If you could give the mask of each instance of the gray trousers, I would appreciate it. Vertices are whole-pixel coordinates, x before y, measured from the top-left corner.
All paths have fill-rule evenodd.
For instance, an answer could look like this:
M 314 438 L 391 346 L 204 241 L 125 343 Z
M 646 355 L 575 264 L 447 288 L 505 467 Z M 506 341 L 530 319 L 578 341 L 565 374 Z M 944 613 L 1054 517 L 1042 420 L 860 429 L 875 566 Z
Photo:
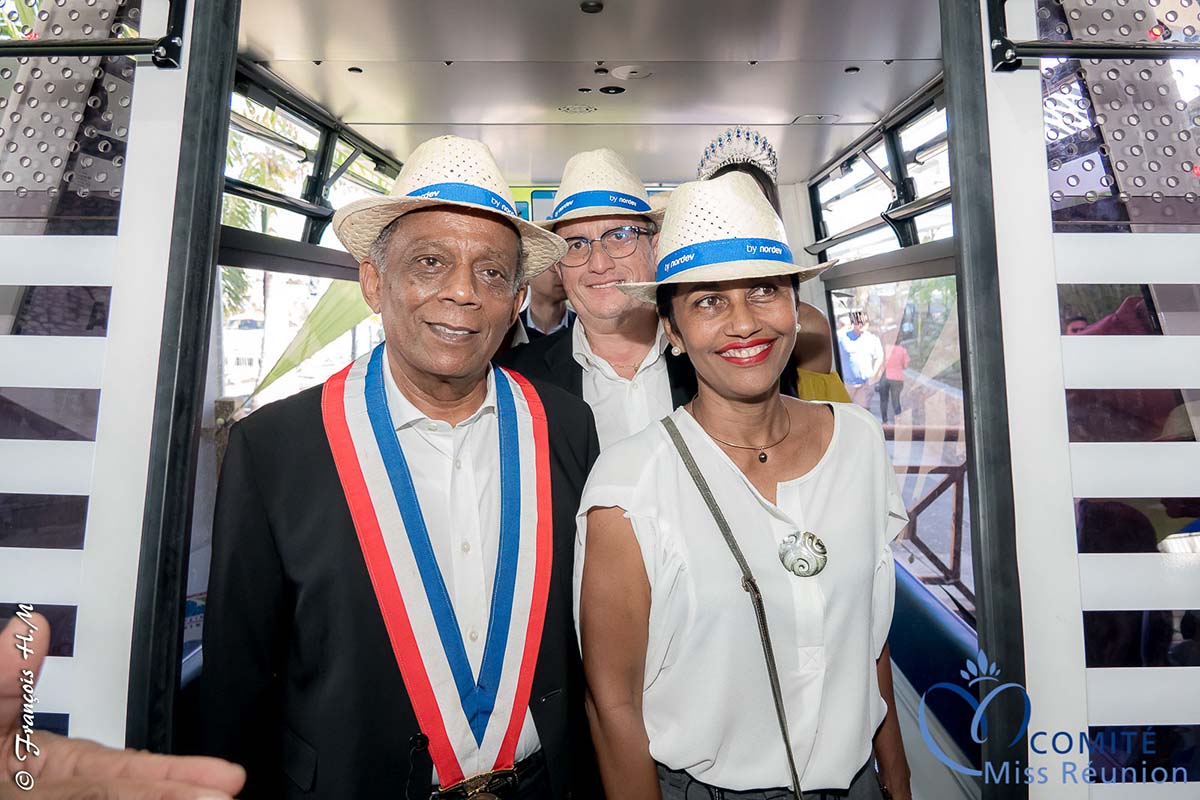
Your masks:
M 659 781 L 663 800 L 794 800 L 795 796 L 791 790 L 780 788 L 761 790 L 737 791 L 719 788 L 701 782 L 682 771 L 670 770 L 660 764 L 658 768 Z M 849 788 L 844 790 L 809 790 L 802 787 L 805 800 L 882 800 L 883 796 L 876 775 L 872 759 L 868 761 L 855 776 Z

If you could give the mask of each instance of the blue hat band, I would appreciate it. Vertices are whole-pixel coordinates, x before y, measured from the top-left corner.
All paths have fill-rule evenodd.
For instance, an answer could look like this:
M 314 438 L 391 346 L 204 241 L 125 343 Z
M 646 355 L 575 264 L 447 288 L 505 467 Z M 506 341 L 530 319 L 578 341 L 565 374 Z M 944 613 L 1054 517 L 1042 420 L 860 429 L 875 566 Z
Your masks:
M 561 201 L 547 219 L 554 220 L 568 212 L 582 208 L 589 208 L 602 207 L 607 209 L 614 208 L 626 209 L 632 213 L 643 213 L 651 211 L 651 206 L 646 201 L 634 196 L 618 192 L 596 190 L 573 194 Z
M 736 238 L 714 241 L 702 242 L 677 249 L 659 260 L 656 271 L 656 280 L 661 282 L 670 276 L 688 270 L 716 264 L 749 261 L 776 261 L 786 263 L 794 263 L 792 252 L 786 244 L 780 241 L 762 238 Z
M 407 197 L 424 198 L 434 198 L 450 202 L 465 203 L 501 212 L 510 216 L 517 216 L 516 211 L 510 203 L 498 194 L 480 186 L 464 183 L 440 183 L 423 187 L 408 193 Z

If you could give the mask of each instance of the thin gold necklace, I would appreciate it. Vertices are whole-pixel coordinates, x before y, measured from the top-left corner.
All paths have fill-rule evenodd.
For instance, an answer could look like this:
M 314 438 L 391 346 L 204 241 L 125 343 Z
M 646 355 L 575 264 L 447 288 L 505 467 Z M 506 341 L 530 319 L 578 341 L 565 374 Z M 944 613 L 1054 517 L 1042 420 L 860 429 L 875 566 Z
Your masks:
M 738 444 L 726 441 L 717 437 L 708 430 L 699 419 L 696 409 L 696 403 L 695 398 L 687 404 L 692 415 L 708 436 L 721 444 L 738 449 L 758 450 L 758 459 L 760 463 L 765 463 L 769 460 L 766 451 L 782 443 L 790 434 L 791 425 L 790 414 L 785 413 L 787 421 L 787 428 L 784 435 L 775 442 L 761 446 Z

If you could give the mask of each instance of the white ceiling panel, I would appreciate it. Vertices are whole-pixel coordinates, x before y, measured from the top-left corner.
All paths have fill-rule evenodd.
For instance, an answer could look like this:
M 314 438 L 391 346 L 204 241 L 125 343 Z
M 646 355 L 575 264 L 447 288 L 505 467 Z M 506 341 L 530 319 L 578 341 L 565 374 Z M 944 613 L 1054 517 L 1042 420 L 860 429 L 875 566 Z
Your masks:
M 259 60 L 489 61 L 574 61 L 815 60 L 940 58 L 938 0 L 605 0 L 602 14 L 583 14 L 575 0 L 356 0 L 347 3 L 328 0 L 242 0 L 241 49 Z
M 606 145 L 625 153 L 647 181 L 690 180 L 704 146 L 724 128 L 741 124 L 762 129 L 780 153 L 781 182 L 799 182 L 941 71 L 937 0 L 761 0 L 757 3 L 708 0 L 606 0 L 601 14 L 583 15 L 576 0 L 361 0 L 352 4 L 318 0 L 242 0 L 241 51 L 402 161 L 422 140 L 447 131 L 486 140 L 513 183 L 554 181 L 571 153 Z M 595 74 L 598 60 L 609 70 L 634 63 L 652 75 L 636 81 Z M 836 124 L 789 124 L 796 117 L 810 114 L 837 115 Z M 565 106 L 594 106 L 595 112 L 573 115 L 559 110 Z M 601 94 L 603 86 L 622 86 L 623 94 Z
M 706 144 L 724 127 L 701 125 L 355 125 L 356 131 L 392 152 L 406 155 L 424 140 L 448 133 L 482 140 L 492 149 L 507 179 L 514 185 L 557 183 L 566 160 L 577 151 L 609 146 L 621 153 L 644 181 L 674 183 L 694 179 L 698 160 Z M 864 125 L 796 125 L 757 127 L 776 147 L 780 162 L 780 183 L 794 183 L 808 179 L 807 165 L 816 164 L 825 153 L 837 153 L 870 127 Z
M 594 74 L 591 63 L 502 62 L 456 62 L 449 67 L 440 62 L 377 62 L 365 65 L 361 74 L 348 72 L 348 62 L 326 61 L 317 66 L 310 62 L 282 61 L 267 65 L 281 78 L 302 89 L 333 114 L 353 125 L 391 123 L 418 124 L 627 124 L 786 125 L 802 114 L 837 114 L 841 123 L 871 124 L 940 71 L 940 61 L 866 62 L 855 75 L 845 73 L 846 62 L 772 62 L 749 66 L 743 62 L 638 62 L 646 78 L 628 81 Z M 558 107 L 577 105 L 597 108 L 593 114 L 563 114 Z M 624 88 L 623 94 L 609 95 L 598 91 L 607 85 Z

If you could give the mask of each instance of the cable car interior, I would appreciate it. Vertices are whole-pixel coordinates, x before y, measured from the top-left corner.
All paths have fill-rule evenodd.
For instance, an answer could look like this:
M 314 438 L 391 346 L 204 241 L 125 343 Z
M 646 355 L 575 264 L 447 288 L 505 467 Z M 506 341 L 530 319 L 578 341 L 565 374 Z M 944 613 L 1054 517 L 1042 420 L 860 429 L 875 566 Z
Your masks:
M 716 0 L 517 0 L 508 3 L 281 0 L 0 0 L 0 611 L 31 601 L 52 622 L 53 640 L 40 692 L 38 726 L 107 743 L 196 753 L 205 655 L 202 643 L 216 485 L 231 425 L 265 405 L 317 384 L 382 341 L 383 328 L 358 289 L 359 266 L 331 231 L 333 212 L 350 201 L 386 194 L 415 146 L 444 133 L 482 140 L 496 157 L 524 219 L 546 218 L 565 162 L 577 151 L 613 148 L 657 196 L 695 178 L 701 155 L 724 138 L 759 135 L 775 150 L 782 221 L 793 251 L 808 263 L 837 262 L 800 292 L 829 319 L 834 366 L 855 401 L 880 419 L 910 520 L 893 544 L 898 584 L 889 646 L 914 798 L 1200 798 L 1200 277 L 1189 235 L 1200 232 L 1200 12 L 1190 0 L 857 0 L 842 2 L 723 3 Z M 980 728 L 980 703 L 938 688 L 996 670 L 1034 702 L 1015 746 Z M 1081 756 L 1097 767 L 1139 769 L 1104 786 L 1058 780 L 1058 732 L 1093 742 L 1131 730 L 1157 734 L 1155 755 L 1115 747 Z M 879 343 L 878 374 L 851 369 L 843 342 L 852 330 Z M 996 779 L 1002 761 L 1052 765 L 1050 781 Z

